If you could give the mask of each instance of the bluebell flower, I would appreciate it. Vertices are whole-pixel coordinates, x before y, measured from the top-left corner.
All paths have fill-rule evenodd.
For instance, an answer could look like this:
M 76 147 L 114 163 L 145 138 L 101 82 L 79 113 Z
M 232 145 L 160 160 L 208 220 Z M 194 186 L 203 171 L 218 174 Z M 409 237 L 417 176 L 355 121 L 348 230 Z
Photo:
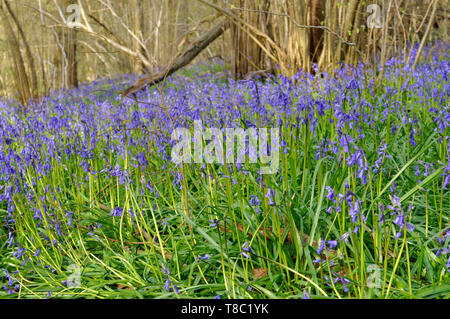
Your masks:
M 207 260 L 211 257 L 210 256 L 209 254 L 205 254 L 204 256 L 198 255 L 197 258 L 199 260 Z
M 316 253 L 320 256 L 325 248 L 325 242 L 322 238 L 320 241 L 320 245 L 318 249 L 317 248 Z
M 311 299 L 310 295 L 307 290 L 304 290 L 303 292 L 302 299 Z
M 341 241 L 348 242 L 349 233 L 344 233 L 340 238 Z
M 255 206 L 256 206 L 260 205 L 260 201 L 258 197 L 254 195 L 251 195 L 250 198 L 250 205 Z
M 167 279 L 165 282 L 164 289 L 167 291 L 169 291 L 170 279 Z
M 265 197 L 269 199 L 269 203 L 267 203 L 271 206 L 275 205 L 275 202 L 273 201 L 274 195 L 274 191 L 270 188 L 268 188 L 267 192 Z
M 121 217 L 123 212 L 123 208 L 119 207 L 117 207 L 113 209 L 110 213 L 111 216 L 116 217 Z
M 219 225 L 219 221 L 216 219 L 212 219 L 214 220 L 209 220 L 210 224 L 210 227 L 217 227 Z
M 327 243 L 330 249 L 332 249 L 336 247 L 337 245 L 337 240 L 333 240 L 331 241 L 327 241 Z
M 246 253 L 251 253 L 252 251 L 250 245 L 249 247 L 250 243 L 248 242 L 244 242 L 244 243 L 241 248 L 241 253 L 244 257 L 248 259 L 250 256 Z
M 333 189 L 331 187 L 327 186 L 326 187 L 327 192 L 328 192 L 326 196 L 328 200 L 335 202 L 337 201 L 334 199 L 335 195 L 335 193 Z

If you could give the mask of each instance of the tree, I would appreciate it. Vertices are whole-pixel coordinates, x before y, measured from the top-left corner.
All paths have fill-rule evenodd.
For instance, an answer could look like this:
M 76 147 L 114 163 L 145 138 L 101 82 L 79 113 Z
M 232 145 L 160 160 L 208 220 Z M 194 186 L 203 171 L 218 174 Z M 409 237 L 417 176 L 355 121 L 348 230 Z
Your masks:
M 72 27 L 73 28 L 65 29 L 65 35 L 66 39 L 64 44 L 64 48 L 65 54 L 67 61 L 67 72 L 66 70 L 67 78 L 67 87 L 69 88 L 78 87 L 78 78 L 77 47 L 77 32 L 76 28 Z M 65 0 L 66 8 L 70 5 L 77 5 L 77 0 Z
M 139 52 L 140 54 L 145 55 L 144 48 L 142 44 L 142 36 L 144 29 L 144 9 L 142 0 L 130 0 L 129 3 L 132 21 L 132 25 L 134 36 L 132 40 L 133 44 L 133 48 L 135 52 Z M 133 56 L 132 61 L 132 67 L 133 73 L 137 74 L 141 74 L 145 73 L 145 66 L 141 60 Z
M 0 15 L 3 27 L 6 31 L 11 55 L 14 62 L 13 67 L 13 71 L 16 90 L 19 99 L 22 105 L 26 105 L 28 101 L 37 97 L 37 80 L 33 57 L 24 33 L 18 19 L 12 10 L 7 0 L 0 1 Z M 26 53 L 30 68 L 31 79 L 30 81 L 20 49 L 20 45 L 9 19 L 8 15 L 12 18 L 24 43 Z

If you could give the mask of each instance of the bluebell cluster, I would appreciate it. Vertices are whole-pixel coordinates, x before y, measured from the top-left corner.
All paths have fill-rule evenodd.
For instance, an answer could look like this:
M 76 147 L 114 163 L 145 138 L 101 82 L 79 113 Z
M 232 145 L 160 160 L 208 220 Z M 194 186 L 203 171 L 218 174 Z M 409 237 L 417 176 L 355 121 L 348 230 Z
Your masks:
M 38 266 L 44 246 L 60 255 L 69 243 L 66 238 L 80 229 L 100 241 L 101 224 L 84 221 L 79 209 L 71 204 L 80 193 L 86 195 L 85 201 L 89 207 L 89 191 L 93 184 L 103 186 L 110 182 L 119 187 L 138 188 L 141 195 L 150 193 L 156 200 L 160 195 L 155 186 L 156 175 L 172 176 L 170 180 L 163 182 L 179 190 L 184 188 L 181 170 L 171 162 L 170 151 L 173 144 L 169 134 L 177 127 L 193 127 L 194 120 L 201 120 L 205 127 L 231 128 L 236 127 L 280 127 L 282 134 L 282 153 L 286 156 L 302 157 L 295 145 L 309 143 L 308 155 L 315 161 L 322 160 L 347 169 L 355 179 L 345 181 L 343 187 L 326 185 L 324 201 L 324 216 L 340 213 L 346 206 L 350 228 L 335 238 L 324 239 L 316 252 L 320 262 L 322 252 L 348 240 L 351 233 L 356 234 L 368 219 L 365 202 L 370 200 L 360 190 L 383 174 L 387 182 L 396 172 L 391 169 L 407 148 L 411 154 L 434 133 L 437 145 L 425 153 L 412 164 L 413 173 L 408 177 L 418 184 L 440 169 L 440 186 L 447 205 L 450 182 L 450 139 L 449 77 L 450 63 L 448 47 L 441 43 L 441 50 L 428 50 L 429 61 L 412 70 L 412 65 L 396 58 L 389 59 L 385 73 L 385 85 L 381 91 L 376 82 L 378 70 L 342 66 L 333 76 L 326 73 L 315 75 L 299 72 L 295 77 L 274 76 L 261 81 L 224 79 L 211 75 L 200 78 L 172 77 L 160 91 L 154 88 L 143 90 L 134 99 L 121 96 L 120 92 L 136 78 L 127 75 L 119 80 L 99 80 L 72 90 L 57 91 L 25 108 L 12 101 L 0 101 L 0 210 L 2 239 L 20 265 L 33 264 Z M 386 193 L 378 209 L 380 225 L 392 220 L 397 239 L 407 232 L 414 232 L 415 226 L 410 217 L 414 207 L 405 208 L 399 198 L 408 190 L 394 183 Z M 247 201 L 256 213 L 261 213 L 264 198 L 272 206 L 280 205 L 279 189 L 265 185 L 260 175 L 253 182 L 265 192 L 249 194 Z M 220 173 L 222 178 L 233 178 L 232 186 L 239 187 L 235 174 L 240 174 L 246 179 L 251 166 L 231 165 Z M 118 219 L 131 214 L 136 219 L 137 211 L 124 209 L 123 204 L 115 201 L 109 211 L 105 211 L 105 218 Z M 6 292 L 15 293 L 20 288 L 5 268 Z M 250 242 L 244 242 L 239 252 L 246 258 L 251 258 Z M 439 237 L 441 247 L 437 255 L 441 257 L 449 252 L 445 242 L 446 237 Z M 346 291 L 349 280 L 337 275 L 332 281 L 341 283 Z M 281 165 L 275 180 L 283 182 L 285 166 Z M 40 265 L 56 271 L 60 262 L 56 257 L 54 265 Z M 171 283 L 167 267 L 165 287 L 168 291 Z M 33 229 L 24 229 L 23 217 Z M 210 227 L 218 226 L 220 221 L 210 220 Z M 210 255 L 204 253 L 199 259 L 209 259 Z M 199 170 L 208 175 L 204 165 Z M 148 207 L 144 199 L 139 205 Z M 449 214 L 448 205 L 444 210 L 445 215 Z M 228 169 L 236 173 L 229 176 Z

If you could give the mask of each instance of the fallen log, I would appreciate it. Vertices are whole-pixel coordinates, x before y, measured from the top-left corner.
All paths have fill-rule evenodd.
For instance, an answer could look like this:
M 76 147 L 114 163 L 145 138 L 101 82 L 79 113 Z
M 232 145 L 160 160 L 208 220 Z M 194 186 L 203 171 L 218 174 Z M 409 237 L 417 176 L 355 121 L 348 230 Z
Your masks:
M 142 78 L 137 81 L 130 87 L 123 92 L 123 96 L 127 96 L 134 95 L 149 85 L 152 86 L 160 82 L 181 68 L 187 65 L 201 53 L 207 46 L 224 33 L 228 26 L 226 19 L 222 19 L 220 22 L 202 36 L 179 56 L 167 67 L 162 72 L 155 75 L 150 75 Z

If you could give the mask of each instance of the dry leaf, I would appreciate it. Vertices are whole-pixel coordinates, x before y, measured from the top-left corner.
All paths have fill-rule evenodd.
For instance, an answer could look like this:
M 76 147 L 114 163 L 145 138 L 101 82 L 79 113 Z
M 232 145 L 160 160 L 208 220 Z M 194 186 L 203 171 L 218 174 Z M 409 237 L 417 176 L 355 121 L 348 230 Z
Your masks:
M 118 284 L 117 287 L 117 289 L 122 290 L 134 290 L 134 288 L 121 284 Z
M 173 256 L 172 254 L 166 251 L 165 254 L 165 258 L 169 260 L 171 260 Z
M 267 276 L 267 269 L 263 268 L 256 268 L 252 271 L 254 279 L 259 279 L 264 277 Z

